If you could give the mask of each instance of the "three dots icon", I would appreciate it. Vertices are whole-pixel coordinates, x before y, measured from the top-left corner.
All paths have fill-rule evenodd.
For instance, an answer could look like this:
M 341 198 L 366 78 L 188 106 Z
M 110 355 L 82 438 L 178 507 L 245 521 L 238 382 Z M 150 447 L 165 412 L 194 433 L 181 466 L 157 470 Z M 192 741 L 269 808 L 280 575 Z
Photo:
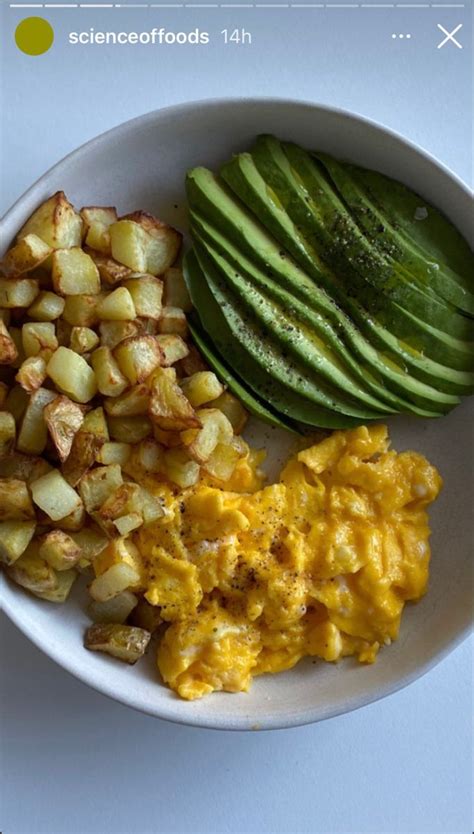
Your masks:
M 396 34 L 394 33 L 391 35 L 392 39 L 411 39 L 411 37 L 412 37 L 410 33 L 406 34 Z

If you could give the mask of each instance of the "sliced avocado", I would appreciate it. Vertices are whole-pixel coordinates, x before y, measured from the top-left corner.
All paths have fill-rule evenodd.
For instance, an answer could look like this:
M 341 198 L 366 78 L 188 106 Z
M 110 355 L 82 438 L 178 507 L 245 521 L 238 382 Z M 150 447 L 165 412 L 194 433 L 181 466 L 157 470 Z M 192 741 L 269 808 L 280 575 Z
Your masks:
M 209 221 L 265 271 L 271 271 L 277 281 L 328 317 L 332 323 L 351 334 L 351 345 L 376 376 L 380 374 L 387 386 L 401 396 L 407 396 L 423 408 L 426 404 L 421 389 L 417 400 L 417 379 L 447 393 L 466 393 L 473 389 L 474 375 L 453 370 L 431 360 L 395 338 L 391 333 L 375 323 L 353 298 L 345 297 L 346 306 L 351 318 L 369 338 L 368 342 L 317 283 L 334 289 L 338 301 L 341 297 L 336 278 L 323 266 L 317 266 L 317 255 L 313 261 L 311 250 L 291 243 L 298 239 L 298 231 L 286 214 L 264 198 L 258 190 L 258 180 L 252 192 L 253 181 L 247 186 L 254 196 L 252 207 L 256 213 L 275 234 L 276 238 L 287 242 L 295 259 L 305 267 L 310 278 L 297 265 L 226 186 L 205 168 L 197 168 L 190 172 L 187 179 L 187 192 L 191 208 Z M 407 390 L 403 384 L 406 378 L 411 389 Z M 411 380 L 407 372 L 416 378 Z M 378 353 L 371 344 L 378 348 Z
M 323 153 L 314 153 L 313 156 L 324 168 L 348 209 L 370 242 L 374 246 L 388 257 L 404 265 L 412 276 L 429 291 L 434 292 L 467 314 L 473 316 L 474 309 L 473 281 L 466 276 L 459 275 L 444 262 L 435 260 L 432 252 L 427 254 L 403 229 L 392 224 L 386 212 L 371 200 L 368 193 L 351 173 L 351 167 Z M 474 258 L 471 267 L 471 275 L 474 274 Z M 424 211 L 432 212 L 430 207 Z
M 204 273 L 193 249 L 186 258 L 186 280 L 193 303 L 198 311 L 203 330 L 208 334 L 212 333 L 213 346 L 221 356 L 225 356 L 228 363 L 239 369 L 239 376 L 247 387 L 272 406 L 283 419 L 288 417 L 306 426 L 332 428 L 346 428 L 360 424 L 361 420 L 344 416 L 317 405 L 274 377 L 269 366 L 277 361 L 270 351 L 270 358 L 273 362 L 265 362 L 258 349 L 260 338 L 257 330 L 252 328 L 251 324 L 240 319 L 241 330 L 237 336 L 229 327 L 220 305 L 216 300 L 208 285 L 209 272 Z M 238 317 L 238 301 L 226 296 L 226 303 L 234 307 L 234 311 Z M 243 333 L 246 339 L 241 339 Z
M 423 409 L 406 399 L 398 397 L 385 388 L 381 379 L 374 377 L 362 353 L 361 362 L 354 350 L 349 350 L 338 337 L 349 336 L 348 342 L 350 346 L 351 327 L 348 328 L 348 334 L 343 333 L 344 316 L 336 309 L 339 318 L 335 323 L 338 333 L 337 337 L 332 328 L 326 326 L 329 321 L 314 306 L 311 293 L 302 301 L 295 295 L 285 290 L 281 283 L 272 279 L 272 271 L 263 272 L 228 240 L 194 212 L 190 212 L 193 237 L 205 245 L 207 252 L 217 267 L 216 250 L 225 257 L 229 267 L 241 272 L 245 280 L 242 290 L 245 295 L 250 284 L 258 287 L 271 298 L 279 303 L 285 320 L 289 317 L 298 328 L 300 322 L 321 334 L 344 361 L 361 386 L 360 390 L 366 387 L 383 401 L 392 411 L 414 413 L 420 416 L 431 417 L 437 416 L 453 406 L 452 397 L 447 397 L 445 403 L 443 395 L 429 387 L 414 381 L 414 386 L 420 399 L 420 389 L 424 394 L 424 400 L 427 404 Z M 311 282 L 305 277 L 311 291 Z

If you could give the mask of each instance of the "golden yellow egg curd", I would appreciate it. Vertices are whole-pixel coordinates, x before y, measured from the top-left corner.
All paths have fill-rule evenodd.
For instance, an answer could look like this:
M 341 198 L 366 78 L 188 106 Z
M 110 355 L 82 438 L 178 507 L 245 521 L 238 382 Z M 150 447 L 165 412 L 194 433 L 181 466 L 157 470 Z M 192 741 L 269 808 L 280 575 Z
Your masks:
M 397 638 L 404 602 L 418 600 L 426 590 L 430 555 L 427 507 L 438 495 L 442 482 L 439 473 L 422 455 L 411 451 L 399 453 L 389 450 L 387 427 L 378 425 L 337 432 L 290 459 L 276 484 L 260 488 L 257 472 L 258 456 L 249 457 L 223 488 L 203 482 L 177 494 L 163 483 L 154 484 L 167 510 L 163 518 L 136 535 L 145 577 L 146 600 L 158 608 L 167 626 L 158 649 L 158 667 L 165 682 L 183 698 L 195 699 L 219 689 L 234 692 L 248 690 L 253 676 L 287 670 L 307 655 L 333 661 L 352 654 L 361 662 L 373 662 L 380 648 Z

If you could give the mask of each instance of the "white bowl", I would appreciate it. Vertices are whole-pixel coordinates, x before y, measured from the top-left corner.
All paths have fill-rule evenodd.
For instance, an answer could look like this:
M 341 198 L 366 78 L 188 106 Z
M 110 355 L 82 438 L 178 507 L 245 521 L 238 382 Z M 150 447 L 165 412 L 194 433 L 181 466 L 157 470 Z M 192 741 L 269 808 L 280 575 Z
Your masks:
M 5 612 L 32 641 L 55 661 L 87 684 L 125 704 L 161 718 L 206 727 L 239 730 L 281 728 L 313 722 L 358 708 L 400 689 L 433 667 L 469 633 L 471 620 L 473 518 L 470 491 L 470 457 L 473 419 L 472 402 L 461 405 L 449 416 L 436 421 L 398 418 L 389 421 L 395 449 L 413 448 L 425 454 L 442 472 L 445 484 L 441 497 L 432 508 L 432 561 L 429 594 L 418 604 L 405 608 L 399 640 L 381 653 L 375 665 L 366 668 L 348 659 L 337 665 L 303 662 L 287 673 L 257 678 L 248 694 L 215 694 L 194 702 L 181 701 L 160 682 L 152 653 L 134 668 L 83 649 L 82 638 L 87 621 L 80 593 L 63 607 L 41 602 L 1 578 Z M 288 101 L 251 99 L 196 102 L 161 110 L 133 120 L 89 142 L 52 168 L 17 202 L 4 219 L 4 240 L 8 242 L 39 203 L 60 188 L 77 205 L 116 205 L 121 213 L 142 207 L 181 228 L 186 226 L 184 179 L 187 168 L 200 164 L 215 168 L 230 155 L 247 147 L 258 133 L 267 132 L 375 168 L 402 181 L 440 208 L 467 237 L 470 231 L 472 199 L 463 183 L 426 153 L 386 129 L 360 117 L 324 107 Z M 273 450 L 281 453 L 280 440 L 272 439 Z

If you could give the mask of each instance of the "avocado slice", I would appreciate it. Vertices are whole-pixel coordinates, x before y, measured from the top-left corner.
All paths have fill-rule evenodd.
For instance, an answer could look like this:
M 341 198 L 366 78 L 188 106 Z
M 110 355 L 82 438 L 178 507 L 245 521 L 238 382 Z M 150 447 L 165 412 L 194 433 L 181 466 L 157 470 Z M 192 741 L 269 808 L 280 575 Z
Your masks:
M 245 280 L 242 290 L 246 294 L 249 284 L 256 286 L 281 306 L 285 320 L 288 316 L 298 326 L 302 321 L 304 326 L 312 328 L 324 338 L 343 360 L 362 387 L 366 387 L 393 411 L 411 413 L 426 417 L 438 416 L 454 404 L 450 396 L 444 404 L 443 395 L 428 386 L 420 385 L 415 379 L 414 384 L 418 397 L 421 398 L 420 389 L 424 394 L 423 401 L 427 403 L 423 408 L 408 400 L 397 396 L 385 387 L 382 379 L 374 377 L 362 351 L 358 357 L 357 340 L 350 341 L 351 327 L 348 319 L 348 334 L 343 333 L 344 319 L 343 314 L 336 309 L 335 325 L 338 335 L 328 325 L 329 319 L 313 303 L 311 281 L 304 275 L 310 291 L 303 302 L 295 295 L 285 289 L 283 284 L 272 278 L 273 272 L 269 270 L 263 272 L 228 240 L 195 212 L 191 212 L 191 220 L 193 236 L 206 246 L 206 252 L 216 264 L 216 251 L 223 255 L 231 269 L 239 269 Z M 341 340 L 347 335 L 350 349 Z
M 239 376 L 245 385 L 258 396 L 265 399 L 284 421 L 289 418 L 307 427 L 348 428 L 360 424 L 361 420 L 345 416 L 317 405 L 298 393 L 293 389 L 273 377 L 269 369 L 269 363 L 262 359 L 258 351 L 259 337 L 258 331 L 240 319 L 242 329 L 237 336 L 232 332 L 222 312 L 222 308 L 215 298 L 208 285 L 208 273 L 204 272 L 193 249 L 186 258 L 186 280 L 193 303 L 198 311 L 203 330 L 208 334 L 212 332 L 213 349 L 221 356 L 225 356 L 228 363 L 239 369 Z M 233 306 L 234 301 L 230 296 L 225 300 Z M 245 341 L 241 340 L 242 333 L 245 337 Z M 236 312 L 238 302 L 234 305 Z
M 422 285 L 456 307 L 467 315 L 474 315 L 473 281 L 466 275 L 457 274 L 447 263 L 434 259 L 433 253 L 427 253 L 399 226 L 392 224 L 385 210 L 377 206 L 370 198 L 369 194 L 351 172 L 351 167 L 323 153 L 314 153 L 313 156 L 324 169 L 348 209 L 372 245 L 388 257 L 404 265 L 409 273 Z M 432 206 L 423 208 L 430 217 Z M 474 258 L 469 273 L 474 275 Z M 413 223 L 421 223 L 413 218 Z
M 209 171 L 203 168 L 197 168 L 188 173 L 187 184 L 188 199 L 193 212 L 207 219 L 218 232 L 222 233 L 264 271 L 271 271 L 276 281 L 321 312 L 342 332 L 350 338 L 349 345 L 376 376 L 380 375 L 386 386 L 399 395 L 407 397 L 421 407 L 427 407 L 422 388 L 423 381 L 446 393 L 466 393 L 473 389 L 474 375 L 456 371 L 434 362 L 398 340 L 390 333 L 376 324 L 354 299 L 348 297 L 346 305 L 350 314 L 350 320 L 319 285 L 331 286 L 331 275 L 323 265 L 320 269 L 310 251 L 296 244 L 292 248 L 292 255 L 307 268 L 310 277 L 297 265 L 231 191 Z M 290 246 L 298 237 L 298 232 L 287 215 L 263 199 L 255 191 L 257 198 L 254 204 L 255 212 Z M 368 335 L 369 341 L 364 338 L 351 319 Z M 374 350 L 373 341 L 380 351 Z M 419 390 L 417 380 L 421 380 Z

